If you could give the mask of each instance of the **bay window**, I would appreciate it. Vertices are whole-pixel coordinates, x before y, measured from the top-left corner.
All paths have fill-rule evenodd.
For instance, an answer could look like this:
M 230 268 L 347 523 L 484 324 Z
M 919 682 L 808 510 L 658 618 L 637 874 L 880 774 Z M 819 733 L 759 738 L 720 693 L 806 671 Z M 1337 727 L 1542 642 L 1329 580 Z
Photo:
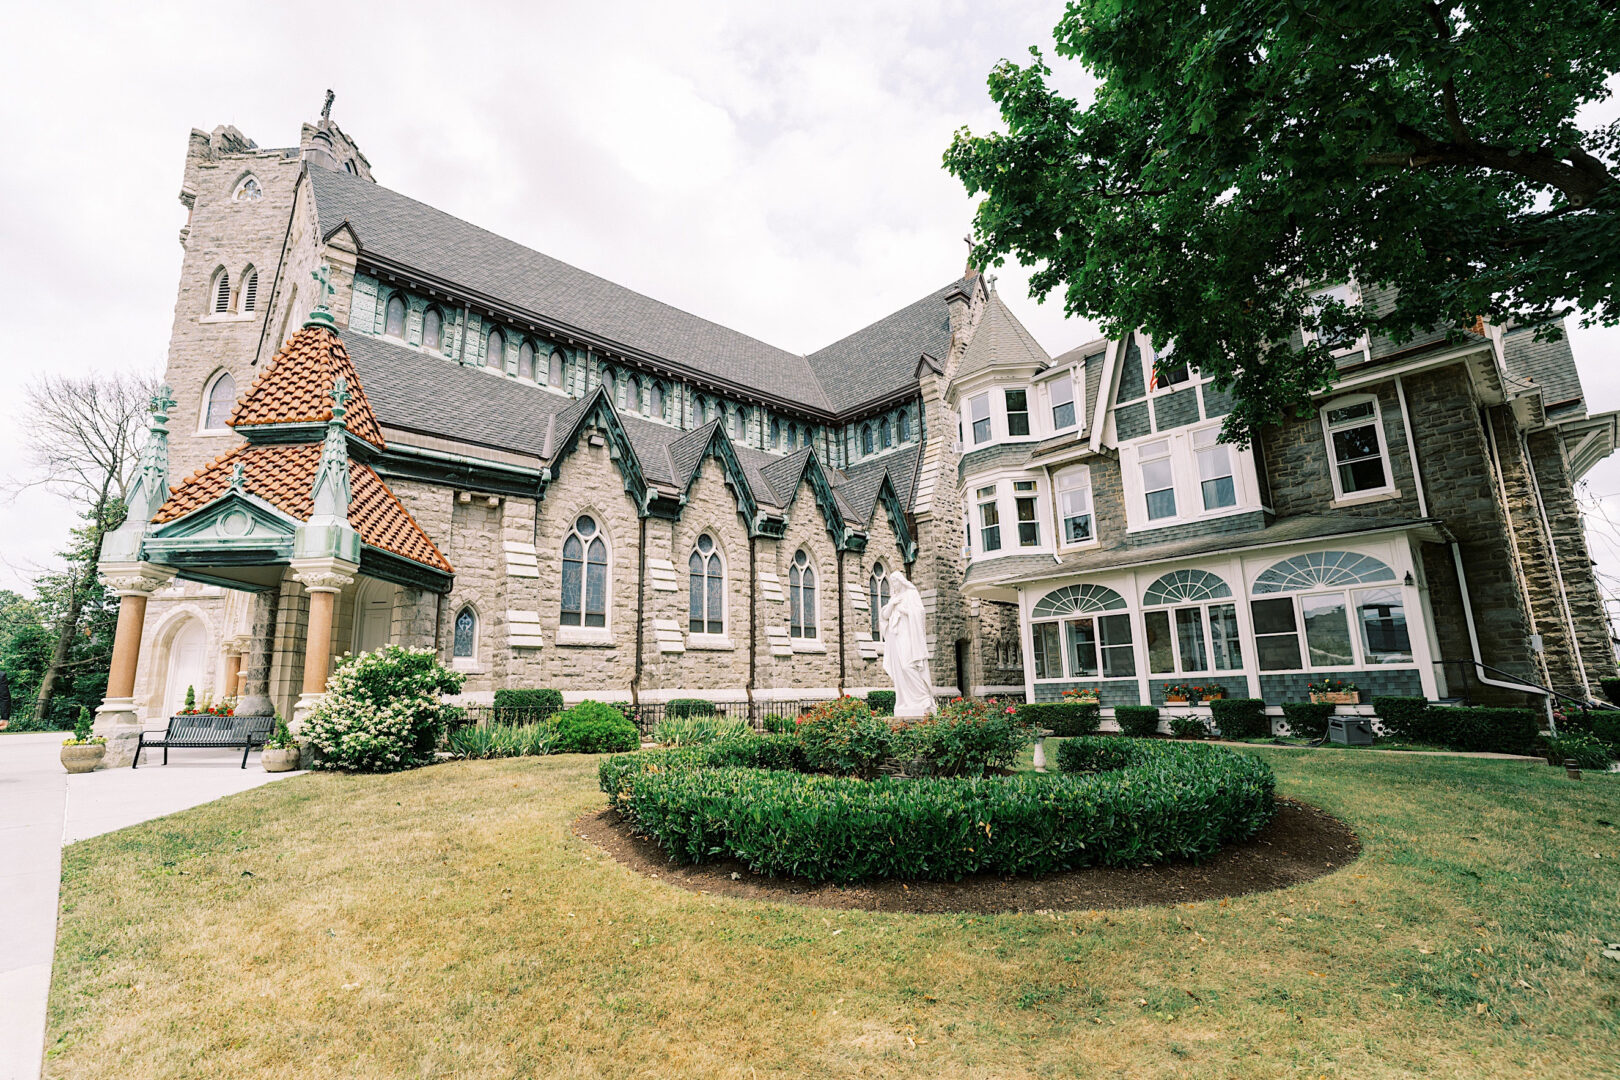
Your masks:
M 977 495 L 980 518 L 981 552 L 992 552 L 1000 550 L 1001 545 L 999 523 L 999 513 L 996 501 L 996 489 L 993 485 L 977 489 Z
M 969 407 L 973 438 L 973 443 L 977 445 L 989 441 L 991 437 L 990 399 L 988 394 L 981 394 L 969 400 Z
M 1015 495 L 1014 499 L 1020 547 L 1040 546 L 1040 531 L 1036 490 L 1036 483 L 1032 481 L 1014 481 L 1013 486 Z
M 1027 393 L 1026 389 L 1005 389 L 1004 394 L 1008 432 L 1008 436 L 1028 436 L 1030 432 Z

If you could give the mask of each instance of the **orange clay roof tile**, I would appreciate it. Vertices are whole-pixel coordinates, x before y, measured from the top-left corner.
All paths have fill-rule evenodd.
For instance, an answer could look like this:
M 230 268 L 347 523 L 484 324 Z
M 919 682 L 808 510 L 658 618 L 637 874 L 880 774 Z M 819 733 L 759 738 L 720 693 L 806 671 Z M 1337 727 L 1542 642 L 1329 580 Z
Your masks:
M 236 403 L 229 422 L 233 428 L 268 424 L 327 421 L 332 415 L 331 391 L 337 376 L 345 378 L 350 395 L 344 424 L 350 433 L 382 449 L 385 445 L 381 430 L 365 396 L 362 385 L 339 334 L 329 328 L 305 326 L 290 337 L 268 365 Z
M 313 511 L 311 488 L 323 445 L 319 443 L 302 444 L 243 445 L 205 465 L 177 486 L 152 520 L 156 525 L 169 522 L 202 508 L 228 492 L 234 466 L 240 462 L 244 468 L 244 489 L 298 520 L 307 521 Z M 350 461 L 350 479 L 353 498 L 347 516 L 364 543 L 447 573 L 455 572 L 445 557 L 370 466 Z

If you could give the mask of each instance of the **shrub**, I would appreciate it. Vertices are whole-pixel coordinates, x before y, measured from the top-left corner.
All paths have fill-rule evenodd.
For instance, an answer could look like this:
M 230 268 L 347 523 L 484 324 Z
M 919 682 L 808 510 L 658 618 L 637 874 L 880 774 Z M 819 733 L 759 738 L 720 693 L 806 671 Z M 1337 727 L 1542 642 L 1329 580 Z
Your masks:
M 274 717 L 274 729 L 263 745 L 263 749 L 272 750 L 294 749 L 298 744 L 290 730 L 285 719 L 277 712 Z
M 1060 738 L 1094 734 L 1100 725 L 1100 705 L 1095 702 L 1066 701 L 1059 703 L 1029 703 L 1019 707 L 1018 717 L 1021 722 L 1035 729 L 1047 729 Z
M 876 690 L 869 692 L 866 696 L 866 703 L 873 714 L 881 716 L 893 716 L 897 696 L 895 691 Z
M 653 838 L 679 863 L 734 857 L 756 872 L 838 882 L 868 879 L 953 880 L 972 873 L 1041 874 L 1089 865 L 1140 865 L 1175 858 L 1205 859 L 1225 844 L 1250 837 L 1274 814 L 1274 777 L 1263 760 L 1217 747 L 1097 738 L 1127 752 L 1117 770 L 1097 775 L 1020 774 L 1006 777 L 859 780 L 706 764 L 702 750 L 654 752 L 606 761 L 600 772 L 603 788 L 638 831 Z
M 1118 769 L 1135 760 L 1135 747 L 1139 745 L 1136 741 L 1103 737 L 1080 737 L 1067 740 L 1059 744 L 1056 759 L 1060 772 L 1067 773 L 1103 772 Z
M 797 737 L 790 735 L 762 735 L 751 739 L 728 740 L 703 746 L 615 755 L 603 759 L 599 765 L 599 786 L 616 808 L 624 798 L 625 794 L 640 776 L 673 768 L 727 767 L 804 772 L 807 768 Z
M 335 662 L 324 697 L 308 717 L 300 734 L 314 747 L 317 768 L 348 771 L 389 772 L 429 763 L 442 733 L 447 710 L 440 695 L 460 691 L 465 677 L 443 668 L 433 650 L 390 645 L 368 653 L 340 657 Z
M 705 716 L 666 717 L 656 725 L 653 737 L 656 742 L 670 747 L 702 745 L 728 738 L 748 736 L 752 734 L 752 729 L 744 720 L 713 715 Z
M 1605 677 L 1600 679 L 1600 684 L 1603 695 L 1612 704 L 1620 705 L 1620 677 Z
M 1424 721 L 1430 705 L 1426 698 L 1419 697 L 1380 696 L 1373 698 L 1374 713 L 1388 733 L 1393 736 L 1414 741 L 1428 741 L 1429 728 Z
M 1257 698 L 1214 699 L 1210 704 L 1212 721 L 1223 737 L 1235 739 L 1263 737 L 1272 735 L 1271 722 L 1265 711 L 1265 701 Z
M 664 714 L 666 718 L 681 718 L 695 716 L 713 716 L 718 712 L 713 702 L 701 699 L 683 698 L 675 698 L 666 703 Z
M 1178 738 L 1187 739 L 1205 739 L 1210 733 L 1209 725 L 1203 717 L 1193 714 L 1178 714 L 1170 717 L 1169 724 L 1171 733 Z
M 1538 714 L 1530 708 L 1459 707 L 1436 707 L 1427 710 L 1423 722 L 1428 728 L 1428 741 L 1452 750 L 1535 755 L 1541 724 Z
M 557 742 L 557 727 L 552 721 L 532 724 L 492 724 L 486 727 L 469 726 L 454 729 L 447 738 L 450 751 L 458 757 L 468 759 L 486 759 L 521 756 L 541 756 L 553 753 Z
M 1159 711 L 1155 706 L 1137 705 L 1123 705 L 1115 707 L 1115 718 L 1123 734 L 1139 737 L 1144 737 L 1156 734 L 1159 728 Z
M 909 724 L 893 737 L 895 754 L 921 765 L 921 773 L 937 776 L 981 776 L 989 769 L 1009 769 L 1031 741 L 1030 729 L 1019 720 L 1017 706 L 992 705 L 975 699 L 954 699 L 930 718 Z
M 555 721 L 556 733 L 555 753 L 600 753 L 634 751 L 639 745 L 639 733 L 635 725 L 618 710 L 607 704 L 586 700 L 558 714 Z
M 1335 706 L 1329 703 L 1297 702 L 1286 702 L 1281 706 L 1291 736 L 1322 740 L 1326 735 L 1329 720 L 1335 710 Z
M 793 719 L 777 713 L 768 713 L 762 719 L 762 727 L 765 732 L 771 734 L 789 734 L 793 732 L 796 726 Z
M 1620 756 L 1620 711 L 1595 711 L 1588 714 L 1590 723 L 1591 735 L 1615 749 Z
M 494 692 L 493 704 L 497 713 L 502 710 L 520 710 L 533 711 L 539 719 L 551 714 L 562 711 L 564 704 L 562 693 L 558 690 L 547 688 L 537 689 L 499 689 Z
M 864 702 L 848 696 L 821 703 L 797 720 L 796 734 L 810 768 L 839 775 L 871 776 L 888 754 L 891 733 L 887 724 L 875 718 Z
M 1609 746 L 1595 737 L 1575 734 L 1554 738 L 1543 738 L 1543 745 L 1548 756 L 1561 764 L 1572 760 L 1579 769 L 1606 770 L 1614 754 Z

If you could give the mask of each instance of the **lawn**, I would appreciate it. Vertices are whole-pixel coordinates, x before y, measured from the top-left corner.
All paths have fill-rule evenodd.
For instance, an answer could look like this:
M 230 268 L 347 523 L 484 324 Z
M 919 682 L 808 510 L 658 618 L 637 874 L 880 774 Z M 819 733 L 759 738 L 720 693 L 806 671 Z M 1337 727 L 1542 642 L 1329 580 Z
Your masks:
M 714 898 L 633 874 L 572 835 L 571 822 L 601 805 L 593 759 L 575 756 L 450 764 L 390 777 L 304 776 L 70 847 L 64 853 L 61 920 L 50 1008 L 48 1077 L 1076 1077 L 1611 1076 L 1620 1042 L 1620 964 L 1600 954 L 1620 933 L 1620 775 L 1569 781 L 1561 769 L 1521 762 L 1255 748 L 1275 765 L 1281 792 L 1318 804 L 1352 822 L 1366 846 L 1361 861 L 1292 890 L 1165 908 L 988 916 L 863 914 Z

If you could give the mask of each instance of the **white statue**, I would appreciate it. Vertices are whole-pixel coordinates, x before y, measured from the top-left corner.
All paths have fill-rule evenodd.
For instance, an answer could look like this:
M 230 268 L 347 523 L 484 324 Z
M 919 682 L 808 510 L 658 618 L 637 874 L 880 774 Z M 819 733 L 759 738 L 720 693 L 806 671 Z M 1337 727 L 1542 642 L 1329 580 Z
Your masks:
M 896 695 L 894 714 L 896 718 L 915 719 L 929 715 L 935 708 L 925 628 L 925 614 L 920 592 L 901 572 L 890 573 L 891 599 L 880 612 L 885 644 L 883 667 L 892 680 Z

